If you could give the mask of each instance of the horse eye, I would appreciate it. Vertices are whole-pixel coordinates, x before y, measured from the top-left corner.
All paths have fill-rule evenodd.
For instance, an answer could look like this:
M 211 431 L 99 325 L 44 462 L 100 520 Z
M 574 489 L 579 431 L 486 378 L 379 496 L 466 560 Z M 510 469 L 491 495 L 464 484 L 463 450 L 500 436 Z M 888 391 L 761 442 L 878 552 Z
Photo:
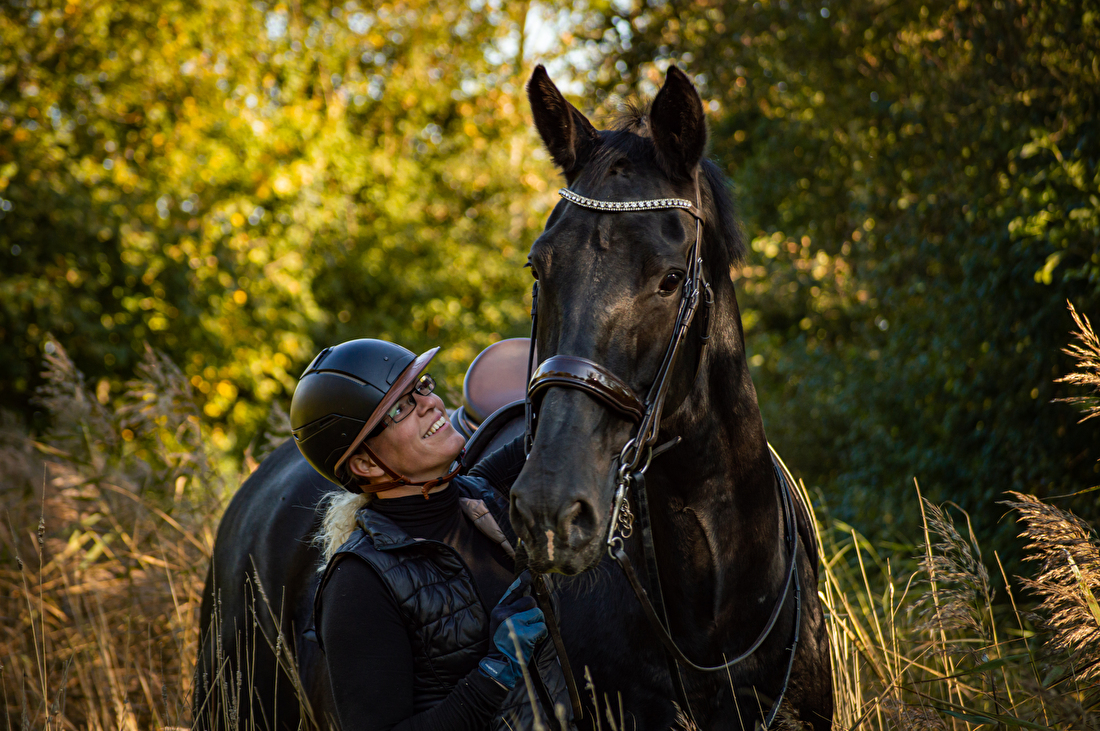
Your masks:
M 684 276 L 682 272 L 674 271 L 665 275 L 659 286 L 659 290 L 661 293 L 668 294 L 674 292 L 679 286 Z

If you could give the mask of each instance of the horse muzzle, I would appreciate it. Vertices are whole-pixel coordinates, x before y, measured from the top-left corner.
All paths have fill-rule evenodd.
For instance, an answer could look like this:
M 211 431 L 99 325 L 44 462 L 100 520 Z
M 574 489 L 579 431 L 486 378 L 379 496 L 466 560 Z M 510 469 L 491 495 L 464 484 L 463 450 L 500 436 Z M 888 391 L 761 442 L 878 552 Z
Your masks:
M 576 390 L 554 389 L 546 394 L 539 411 L 539 424 L 532 450 L 522 471 L 511 489 L 511 518 L 513 526 L 525 546 L 531 567 L 540 572 L 551 571 L 571 575 L 590 569 L 601 559 L 613 492 L 612 477 L 612 458 L 629 437 L 631 423 L 615 416 L 586 393 Z

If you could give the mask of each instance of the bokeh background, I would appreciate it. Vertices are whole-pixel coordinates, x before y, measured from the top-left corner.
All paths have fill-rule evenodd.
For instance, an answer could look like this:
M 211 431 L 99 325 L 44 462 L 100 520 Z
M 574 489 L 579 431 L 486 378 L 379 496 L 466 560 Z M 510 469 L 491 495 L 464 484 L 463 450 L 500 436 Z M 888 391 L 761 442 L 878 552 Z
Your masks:
M 654 95 L 671 63 L 691 73 L 707 106 L 713 157 L 731 179 L 751 252 L 734 272 L 754 377 L 769 437 L 815 498 L 823 542 L 820 590 L 827 599 L 839 728 L 1100 728 L 1100 542 L 1092 525 L 1100 524 L 1100 418 L 1100 378 L 1100 340 L 1067 309 L 1100 320 L 1100 7 L 1095 0 L 579 0 L 575 3 L 486 1 L 0 0 L 0 668 L 0 690 L 10 728 L 129 729 L 188 727 L 201 589 L 221 512 L 242 479 L 286 433 L 285 413 L 298 374 L 320 347 L 363 335 L 393 339 L 417 351 L 441 344 L 438 372 L 455 406 L 467 365 L 491 341 L 527 334 L 531 279 L 522 265 L 561 184 L 531 126 L 523 84 L 540 61 L 576 105 L 599 123 L 629 99 Z M 1091 412 L 1062 400 L 1092 394 Z
M 1008 489 L 1053 497 L 1097 484 L 1099 429 L 1057 398 L 1074 394 L 1057 380 L 1070 369 L 1067 300 L 1095 318 L 1100 306 L 1100 6 L 1059 0 L 760 0 L 537 2 L 461 1 L 344 2 L 5 0 L 0 4 L 0 400 L 7 422 L 36 434 L 50 429 L 50 416 L 34 398 L 53 335 L 102 405 L 121 394 L 150 346 L 178 365 L 200 403 L 203 434 L 229 464 L 240 464 L 276 405 L 286 408 L 300 369 L 325 345 L 362 335 L 392 339 L 415 349 L 443 345 L 442 369 L 453 395 L 470 360 L 491 341 L 528 332 L 529 276 L 521 267 L 560 184 L 531 126 L 523 85 L 535 63 L 543 62 L 579 107 L 598 121 L 628 98 L 654 94 L 671 63 L 692 74 L 708 108 L 713 157 L 731 177 L 752 253 L 736 271 L 753 371 L 770 439 L 833 515 L 885 540 L 917 514 L 913 477 L 933 499 L 957 501 L 1009 552 L 1015 528 L 993 504 Z M 1089 518 L 1099 515 L 1097 492 L 1066 503 Z

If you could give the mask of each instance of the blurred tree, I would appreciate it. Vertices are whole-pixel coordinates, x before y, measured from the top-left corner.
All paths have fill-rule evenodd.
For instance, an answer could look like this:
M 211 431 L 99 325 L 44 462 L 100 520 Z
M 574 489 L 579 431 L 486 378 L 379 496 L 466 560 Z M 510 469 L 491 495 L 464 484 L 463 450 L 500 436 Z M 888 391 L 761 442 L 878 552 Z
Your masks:
M 94 0 L 34 0 L 0 4 L 0 375 L 0 405 L 27 410 L 47 332 L 53 332 L 93 383 L 102 402 L 132 374 L 147 341 L 174 358 L 200 393 L 223 447 L 256 429 L 270 400 L 291 391 L 299 371 L 321 345 L 366 335 L 393 339 L 413 348 L 447 345 L 439 366 L 454 388 L 471 358 L 493 340 L 524 332 L 528 278 L 521 269 L 527 243 L 546 215 L 550 172 L 520 105 L 523 4 L 412 0 L 364 6 L 351 2 L 238 3 L 220 0 L 105 3 Z
M 54 332 L 105 401 L 133 373 L 146 340 L 175 358 L 198 391 L 224 445 L 255 429 L 268 401 L 286 394 L 316 347 L 363 334 L 394 338 L 414 348 L 449 345 L 441 365 L 454 387 L 468 360 L 493 338 L 525 332 L 527 279 L 518 266 L 553 200 L 554 175 L 530 131 L 522 95 L 525 3 L 406 0 L 383 4 L 174 2 L 110 5 L 92 1 L 27 0 L 0 5 L 0 404 L 27 410 L 46 331 Z M 755 373 L 770 436 L 811 482 L 825 486 L 839 514 L 869 529 L 909 517 L 912 474 L 934 494 L 974 509 L 1008 488 L 1047 496 L 1096 484 L 1097 427 L 1050 400 L 1069 391 L 1051 381 L 1067 370 L 1068 298 L 1096 321 L 1100 298 L 1100 138 L 1097 134 L 1100 11 L 1091 4 L 1002 0 L 917 1 L 598 2 L 531 5 L 565 61 L 556 78 L 580 68 L 569 87 L 610 106 L 616 94 L 654 93 L 669 62 L 692 71 L 711 109 L 713 153 L 735 181 L 754 255 L 737 273 Z M 1073 508 L 1094 519 L 1100 512 L 1093 492 Z
M 998 517 L 988 506 L 1008 488 L 1048 496 L 1096 485 L 1100 429 L 1051 399 L 1069 392 L 1052 381 L 1070 367 L 1061 350 L 1069 339 L 1068 298 L 1094 318 L 1100 305 L 1100 140 L 1100 5 L 1051 1 L 967 0 L 905 2 L 804 0 L 704 2 L 619 3 L 603 13 L 603 24 L 588 40 L 600 44 L 604 60 L 589 79 L 606 101 L 637 90 L 652 93 L 670 62 L 692 71 L 712 110 L 712 155 L 726 165 L 736 187 L 754 253 L 738 278 L 757 386 L 772 440 L 813 484 L 826 486 L 829 505 L 864 528 L 883 529 L 916 511 L 911 478 L 915 474 L 936 500 L 950 499 L 983 512 L 986 530 Z M 1100 506 L 1095 493 L 1080 498 L 1073 508 L 1095 519 Z

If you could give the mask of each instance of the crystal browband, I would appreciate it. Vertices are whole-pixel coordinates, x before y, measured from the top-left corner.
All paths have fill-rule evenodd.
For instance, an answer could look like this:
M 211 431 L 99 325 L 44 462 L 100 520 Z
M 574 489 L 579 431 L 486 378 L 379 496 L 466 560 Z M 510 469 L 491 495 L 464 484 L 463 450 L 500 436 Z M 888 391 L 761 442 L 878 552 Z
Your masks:
M 679 198 L 668 198 L 634 201 L 606 201 L 593 199 L 582 196 L 566 188 L 562 188 L 558 192 L 563 199 L 580 206 L 595 210 L 614 212 L 621 212 L 641 210 L 682 209 L 699 219 L 695 206 L 690 200 Z

